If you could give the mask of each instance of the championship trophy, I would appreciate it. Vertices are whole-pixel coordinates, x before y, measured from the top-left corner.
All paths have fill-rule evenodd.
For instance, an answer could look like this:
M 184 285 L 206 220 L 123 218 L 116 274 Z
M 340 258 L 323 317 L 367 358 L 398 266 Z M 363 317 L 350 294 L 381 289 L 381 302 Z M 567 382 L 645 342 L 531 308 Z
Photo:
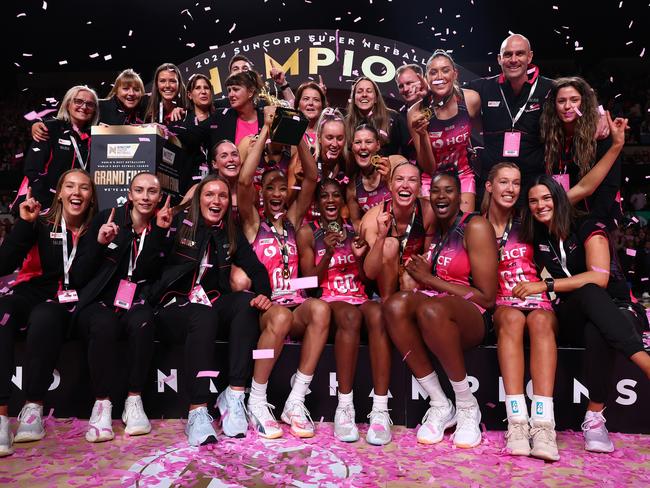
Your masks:
M 260 92 L 259 98 L 264 99 L 268 104 L 276 107 L 274 118 L 270 130 L 270 138 L 272 142 L 295 146 L 299 144 L 308 124 L 306 117 L 301 112 L 290 107 L 289 103 L 285 100 L 280 99 L 270 93 L 266 85 Z

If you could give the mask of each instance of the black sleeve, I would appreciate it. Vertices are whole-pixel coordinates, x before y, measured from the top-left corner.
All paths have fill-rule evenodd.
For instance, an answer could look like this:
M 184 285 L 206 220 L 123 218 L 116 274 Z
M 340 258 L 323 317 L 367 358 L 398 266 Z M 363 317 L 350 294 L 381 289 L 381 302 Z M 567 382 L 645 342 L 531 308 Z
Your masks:
M 472 80 L 471 80 L 467 83 L 465 87 L 469 89 L 473 90 L 479 93 L 482 98 L 482 93 L 481 93 L 483 88 L 484 78 L 480 78 Z
M 188 123 L 187 118 L 173 123 L 167 128 L 176 135 L 183 145 L 187 146 L 191 150 L 198 150 L 202 144 L 206 147 L 210 147 L 211 137 L 211 126 L 217 125 L 214 114 L 212 114 L 206 119 L 198 124 Z
M 52 141 L 55 136 L 50 132 L 49 138 L 47 141 L 39 142 L 33 140 L 29 149 L 26 154 L 24 162 L 24 175 L 29 179 L 29 185 L 33 187 L 41 177 L 45 181 L 43 176 L 46 164 L 51 155 L 52 149 Z
M 244 270 L 251 280 L 253 291 L 257 294 L 261 294 L 270 297 L 272 292 L 269 278 L 267 270 L 257 257 L 248 241 L 241 230 L 237 230 L 237 249 L 232 262 Z
M 578 226 L 577 235 L 579 241 L 583 246 L 590 237 L 595 234 L 599 234 L 602 235 L 609 240 L 606 223 L 598 219 L 592 218 L 586 218 L 580 222 Z
M 607 175 L 601 184 L 588 199 L 590 213 L 596 218 L 620 218 L 620 206 L 616 200 L 621 184 L 621 164 L 620 153 Z M 595 163 L 597 163 L 612 146 L 611 136 L 597 143 L 597 151 Z
M 19 218 L 15 222 L 10 233 L 8 234 L 0 247 L 0 275 L 6 275 L 15 271 L 21 264 L 36 241 L 36 223 L 30 223 Z

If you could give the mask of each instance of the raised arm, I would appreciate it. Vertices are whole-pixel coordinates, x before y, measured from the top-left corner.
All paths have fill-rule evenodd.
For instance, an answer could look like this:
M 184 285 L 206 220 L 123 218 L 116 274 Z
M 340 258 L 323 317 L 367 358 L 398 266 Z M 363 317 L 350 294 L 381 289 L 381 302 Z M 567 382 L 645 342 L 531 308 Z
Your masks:
M 577 184 L 570 188 L 567 195 L 572 205 L 592 195 L 605 179 L 618 157 L 624 145 L 628 119 L 616 118 L 613 122 L 609 111 L 606 111 L 606 117 L 612 139 L 612 145 L 603 156 L 580 180 Z
M 383 206 L 379 205 L 369 210 L 364 216 L 362 220 L 360 234 L 362 239 L 366 241 L 370 249 L 363 263 L 363 269 L 367 278 L 374 281 L 382 271 L 383 265 L 384 245 L 387 237 L 390 225 L 390 214 L 383 209 Z
M 428 119 L 421 112 L 421 106 L 422 102 L 418 101 L 408 109 L 407 119 L 408 121 L 408 127 L 416 152 L 417 161 L 422 170 L 429 174 L 433 174 L 436 168 L 436 162 L 431 143 L 429 139 L 428 130 Z
M 301 162 L 303 173 L 303 178 L 300 191 L 298 193 L 296 199 L 291 205 L 288 210 L 287 216 L 295 228 L 299 228 L 302 223 L 305 214 L 313 201 L 314 194 L 318 179 L 318 174 L 316 162 L 304 138 L 301 138 L 298 148 L 298 156 Z

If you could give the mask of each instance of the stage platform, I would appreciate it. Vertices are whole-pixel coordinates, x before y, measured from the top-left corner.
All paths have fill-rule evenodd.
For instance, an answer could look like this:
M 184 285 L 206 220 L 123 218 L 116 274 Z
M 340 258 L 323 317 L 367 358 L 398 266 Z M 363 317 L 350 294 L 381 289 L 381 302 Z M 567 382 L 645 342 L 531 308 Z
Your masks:
M 650 383 L 632 363 L 618 355 L 613 373 L 611 395 L 607 404 L 607 425 L 611 432 L 650 434 Z M 55 418 L 89 418 L 94 400 L 90 386 L 85 347 L 81 341 L 72 341 L 65 344 L 45 402 L 45 412 L 53 408 Z M 185 393 L 183 346 L 168 347 L 157 342 L 149 378 L 142 396 L 149 418 L 179 419 L 187 416 L 188 399 Z M 584 385 L 584 371 L 589 365 L 583 364 L 584 350 L 561 348 L 558 353 L 558 362 L 554 400 L 557 430 L 580 430 L 589 393 Z M 467 352 L 466 363 L 472 389 L 480 404 L 484 422 L 489 430 L 505 430 L 505 394 L 499 372 L 495 346 L 483 346 Z M 394 350 L 392 359 L 389 406 L 394 424 L 414 427 L 420 422 L 428 406 L 425 396 L 398 353 Z M 337 387 L 333 346 L 328 344 L 320 360 L 305 403 L 315 420 L 332 421 L 337 402 Z M 301 345 L 293 343 L 286 345 L 269 381 L 269 401 L 281 410 L 290 389 L 290 379 L 298 364 Z M 364 423 L 372 405 L 372 387 L 368 348 L 361 345 L 354 387 L 354 400 L 358 423 Z M 16 346 L 16 366 L 9 414 L 16 417 L 24 401 L 22 390 L 24 343 L 18 342 Z M 227 385 L 227 344 L 219 341 L 215 346 L 214 368 L 221 375 L 209 385 L 214 396 Z M 114 419 L 120 418 L 126 391 L 126 359 L 120 356 L 115 384 L 124 386 L 111 392 Z M 448 395 L 454 398 L 449 383 L 441 371 L 441 382 Z M 527 378 L 527 393 L 532 397 L 532 385 Z M 119 352 L 121 356 L 127 348 L 123 347 Z
M 531 458 L 508 456 L 503 450 L 503 432 L 484 432 L 482 444 L 474 449 L 455 449 L 448 435 L 436 446 L 423 446 L 416 443 L 414 429 L 394 427 L 392 443 L 384 447 L 369 446 L 363 439 L 355 443 L 347 444 L 333 440 L 331 423 L 318 423 L 316 437 L 305 440 L 294 439 L 287 429 L 282 439 L 262 442 L 251 430 L 247 439 L 230 439 L 220 436 L 217 445 L 192 449 L 187 444 L 183 432 L 184 420 L 155 420 L 151 434 L 132 438 L 124 434 L 121 422 L 114 421 L 116 440 L 100 444 L 89 444 L 84 439 L 86 420 L 47 419 L 47 436 L 42 441 L 15 445 L 15 455 L 0 459 L 0 487 L 52 488 L 65 486 L 80 487 L 239 487 L 427 487 L 440 486 L 463 487 L 494 487 L 541 486 L 550 487 L 623 486 L 638 487 L 650 485 L 650 435 L 612 434 L 617 450 L 610 455 L 588 453 L 583 450 L 581 433 L 559 432 L 558 438 L 561 460 L 553 464 Z

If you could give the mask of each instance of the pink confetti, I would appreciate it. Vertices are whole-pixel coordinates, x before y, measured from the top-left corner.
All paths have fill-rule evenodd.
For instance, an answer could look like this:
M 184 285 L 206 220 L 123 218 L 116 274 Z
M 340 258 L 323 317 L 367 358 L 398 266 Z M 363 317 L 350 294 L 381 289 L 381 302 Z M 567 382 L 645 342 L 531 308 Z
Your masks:
M 637 252 L 636 250 L 628 248 L 626 248 L 626 254 L 633 257 L 636 256 Z
M 313 288 L 317 288 L 319 286 L 318 281 L 318 276 L 310 276 L 307 277 L 291 279 L 290 282 L 291 289 L 296 290 Z
M 491 408 L 495 408 L 496 406 L 495 404 L 491 402 L 487 402 L 486 405 L 487 407 Z
M 273 359 L 274 357 L 274 349 L 255 349 L 257 350 L 253 350 L 253 359 Z
M 474 294 L 473 292 L 470 292 L 463 296 L 463 297 L 465 300 L 469 300 Z
M 185 219 L 181 222 L 184 224 L 188 226 L 188 227 L 192 227 L 193 225 L 192 221 L 188 220 L 189 219 Z
M 591 266 L 592 270 L 598 272 L 607 274 L 611 274 L 610 273 L 609 271 L 602 268 L 600 268 L 596 266 Z
M 4 326 L 7 324 L 10 317 L 10 314 L 5 312 L 1 320 L 0 321 L 0 326 Z
M 204 377 L 216 378 L 220 375 L 218 371 L 204 370 L 203 371 L 199 371 L 196 376 L 198 378 L 206 378 Z
M 583 115 L 581 111 L 580 111 L 578 107 L 574 107 L 574 109 L 573 109 L 579 117 L 582 117 Z
M 409 350 L 404 356 L 402 360 L 404 362 L 411 352 L 411 350 Z

